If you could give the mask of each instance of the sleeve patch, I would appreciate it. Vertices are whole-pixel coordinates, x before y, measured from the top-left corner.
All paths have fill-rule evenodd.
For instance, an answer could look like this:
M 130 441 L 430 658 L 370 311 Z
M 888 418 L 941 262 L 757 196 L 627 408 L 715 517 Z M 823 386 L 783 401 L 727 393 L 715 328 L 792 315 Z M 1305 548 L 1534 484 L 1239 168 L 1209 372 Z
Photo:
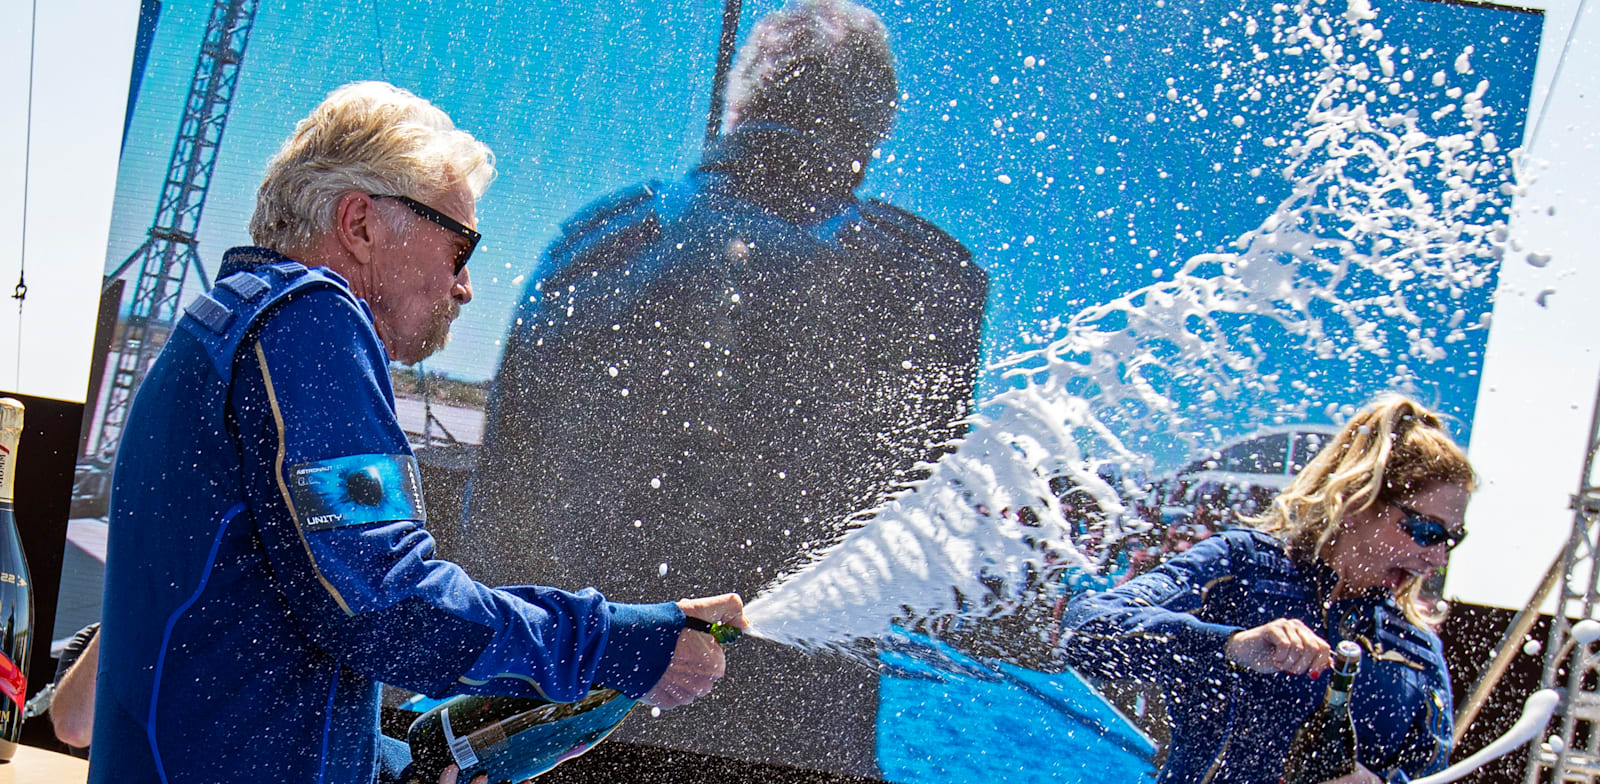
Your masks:
M 417 463 L 413 456 L 380 454 L 348 456 L 292 466 L 288 471 L 288 483 L 299 524 L 308 532 L 322 531 L 346 526 L 405 520 L 425 521 L 426 517 Z

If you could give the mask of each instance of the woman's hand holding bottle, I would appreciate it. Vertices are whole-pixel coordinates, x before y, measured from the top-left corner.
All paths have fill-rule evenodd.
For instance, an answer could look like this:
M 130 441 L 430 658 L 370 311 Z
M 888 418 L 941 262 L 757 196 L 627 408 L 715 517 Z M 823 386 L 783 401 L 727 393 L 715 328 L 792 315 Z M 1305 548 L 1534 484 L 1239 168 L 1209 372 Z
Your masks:
M 1225 644 L 1225 656 L 1234 663 L 1251 670 L 1264 673 L 1279 672 L 1294 674 L 1308 674 L 1315 679 L 1332 665 L 1330 645 L 1302 622 L 1294 619 L 1280 618 L 1262 625 L 1233 634 Z

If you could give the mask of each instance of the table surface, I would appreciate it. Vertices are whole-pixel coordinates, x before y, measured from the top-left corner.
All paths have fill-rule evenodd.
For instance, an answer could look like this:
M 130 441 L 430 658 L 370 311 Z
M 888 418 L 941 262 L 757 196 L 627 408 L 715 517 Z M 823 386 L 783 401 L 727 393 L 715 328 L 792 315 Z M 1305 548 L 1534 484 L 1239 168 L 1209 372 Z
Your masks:
M 7 763 L 0 763 L 0 784 L 79 784 L 87 779 L 88 764 L 86 760 L 31 746 L 19 745 L 13 758 Z

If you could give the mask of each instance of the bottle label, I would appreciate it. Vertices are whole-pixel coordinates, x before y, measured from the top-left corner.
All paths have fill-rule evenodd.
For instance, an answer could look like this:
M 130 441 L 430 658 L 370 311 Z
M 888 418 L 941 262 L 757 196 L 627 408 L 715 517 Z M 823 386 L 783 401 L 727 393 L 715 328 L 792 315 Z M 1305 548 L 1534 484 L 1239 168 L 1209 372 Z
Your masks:
M 11 445 L 0 441 L 0 503 L 10 504 L 14 499 L 14 454 Z
M 5 654 L 0 653 L 0 691 L 15 704 L 20 711 L 23 707 L 23 702 L 27 688 L 27 677 Z
M 451 729 L 449 708 L 445 708 L 441 713 L 441 723 L 445 740 L 458 767 L 463 771 L 479 762 L 468 736 L 456 736 Z

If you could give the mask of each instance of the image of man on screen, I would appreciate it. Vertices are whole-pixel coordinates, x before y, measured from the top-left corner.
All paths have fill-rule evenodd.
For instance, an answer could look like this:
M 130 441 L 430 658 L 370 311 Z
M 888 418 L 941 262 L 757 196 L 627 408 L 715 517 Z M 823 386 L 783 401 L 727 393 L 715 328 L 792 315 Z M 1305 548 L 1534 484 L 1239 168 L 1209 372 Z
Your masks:
M 848 528 L 852 514 L 871 508 L 954 438 L 973 390 L 987 281 L 964 247 L 937 227 L 901 208 L 856 194 L 893 121 L 900 95 L 886 29 L 876 13 L 846 0 L 803 0 L 760 18 L 734 60 L 720 138 L 694 170 L 675 182 L 648 182 L 601 199 L 569 219 L 536 268 L 512 323 L 490 399 L 483 452 L 469 489 L 460 560 L 493 579 L 594 585 L 610 596 L 695 595 L 711 584 L 753 594 Z M 875 776 L 873 738 L 877 676 L 855 665 L 746 641 L 736 657 L 743 688 L 668 722 L 638 722 L 628 737 L 758 760 Z M 714 727 L 768 727 L 728 749 Z

